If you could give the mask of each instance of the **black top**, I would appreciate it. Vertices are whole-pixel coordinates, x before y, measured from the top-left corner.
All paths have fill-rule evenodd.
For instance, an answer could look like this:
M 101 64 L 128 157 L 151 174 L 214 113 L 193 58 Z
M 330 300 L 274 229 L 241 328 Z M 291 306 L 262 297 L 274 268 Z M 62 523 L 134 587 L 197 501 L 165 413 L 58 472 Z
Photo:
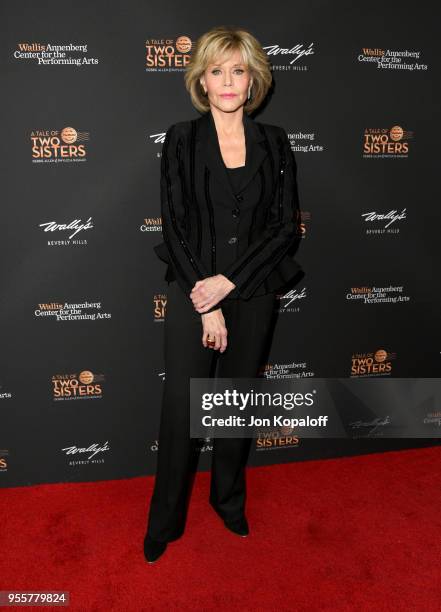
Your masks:
M 227 168 L 228 174 L 233 190 L 234 193 L 237 193 L 245 165 L 237 167 L 231 168 Z

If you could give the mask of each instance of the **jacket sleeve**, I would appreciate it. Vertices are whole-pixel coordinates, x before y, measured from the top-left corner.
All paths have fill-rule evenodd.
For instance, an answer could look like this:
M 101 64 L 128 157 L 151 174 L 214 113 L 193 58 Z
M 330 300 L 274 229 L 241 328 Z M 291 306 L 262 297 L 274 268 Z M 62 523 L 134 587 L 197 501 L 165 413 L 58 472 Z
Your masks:
M 177 127 L 174 123 L 166 132 L 162 149 L 160 187 L 160 192 L 163 239 L 167 247 L 172 264 L 187 286 L 189 293 L 196 282 L 210 276 L 199 256 L 190 245 L 186 237 L 185 226 L 187 219 L 186 210 L 187 202 L 185 198 L 180 171 L 180 157 L 182 150 Z
M 299 245 L 301 236 L 300 229 L 300 211 L 296 175 L 297 167 L 294 155 L 287 135 L 284 128 L 280 128 L 278 175 L 275 194 L 267 214 L 265 230 L 260 238 L 249 245 L 244 253 L 221 273 L 237 286 L 226 297 L 240 297 L 247 300 L 275 267 L 293 245 Z

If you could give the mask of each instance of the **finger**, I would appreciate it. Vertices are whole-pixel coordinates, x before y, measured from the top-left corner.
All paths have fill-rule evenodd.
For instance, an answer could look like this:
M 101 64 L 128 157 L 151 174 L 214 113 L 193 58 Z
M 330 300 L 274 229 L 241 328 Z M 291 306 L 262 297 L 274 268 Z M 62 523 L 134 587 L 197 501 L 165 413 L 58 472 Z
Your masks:
M 228 344 L 227 339 L 227 334 L 225 333 L 226 334 L 222 334 L 221 341 L 221 345 L 220 352 L 223 353 L 226 349 Z
M 206 301 L 213 298 L 209 296 L 205 295 L 200 292 L 196 293 L 195 293 L 190 296 L 193 302 L 195 307 L 200 307 L 208 302 Z
M 214 350 L 217 344 L 208 344 L 214 341 L 216 343 L 216 339 L 214 336 L 214 334 L 208 334 L 207 343 L 208 348 L 209 348 L 212 350 Z
M 213 340 L 214 334 L 209 332 L 206 332 L 204 335 L 203 343 L 206 348 L 213 349 L 214 349 L 214 345 L 208 343 L 211 342 Z
M 210 333 L 208 332 L 204 332 L 202 342 L 205 348 L 213 348 L 208 344 L 208 340 L 210 336 Z
M 199 299 L 195 299 L 194 302 L 195 309 L 199 312 L 204 312 L 209 309 L 217 303 L 214 297 L 210 296 L 211 297 L 204 296 L 206 297 L 202 297 Z
M 201 308 L 205 303 L 199 299 L 193 299 L 193 306 L 195 310 L 199 312 Z
M 215 305 L 215 303 L 214 301 L 210 301 L 202 306 L 196 308 L 197 312 L 200 313 L 204 313 L 208 311 L 211 307 Z
M 204 286 L 200 285 L 197 284 L 203 282 L 201 281 L 197 281 L 197 282 L 193 288 L 191 292 L 191 294 L 196 294 L 200 293 L 203 287 Z
M 204 303 L 199 300 L 195 299 L 194 298 L 193 303 L 194 309 L 198 311 L 199 312 L 202 307 Z
M 190 292 L 190 297 L 194 303 L 195 303 L 201 300 L 201 295 L 199 291 L 196 291 L 192 290 L 191 294 Z
M 216 334 L 215 342 L 216 342 L 215 346 L 215 350 L 219 350 L 221 346 L 221 339 L 220 334 Z

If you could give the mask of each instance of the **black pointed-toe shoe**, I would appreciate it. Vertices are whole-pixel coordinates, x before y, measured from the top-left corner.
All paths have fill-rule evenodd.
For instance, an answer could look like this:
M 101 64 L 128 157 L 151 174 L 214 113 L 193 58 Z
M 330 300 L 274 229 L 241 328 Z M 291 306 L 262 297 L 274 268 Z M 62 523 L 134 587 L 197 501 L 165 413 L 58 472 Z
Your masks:
M 167 547 L 168 542 L 164 542 L 153 540 L 150 536 L 146 535 L 144 539 L 144 555 L 148 563 L 153 563 L 163 554 Z
M 244 516 L 239 519 L 232 521 L 224 520 L 224 523 L 227 528 L 234 533 L 243 537 L 249 536 L 249 528 L 247 520 L 245 516 Z

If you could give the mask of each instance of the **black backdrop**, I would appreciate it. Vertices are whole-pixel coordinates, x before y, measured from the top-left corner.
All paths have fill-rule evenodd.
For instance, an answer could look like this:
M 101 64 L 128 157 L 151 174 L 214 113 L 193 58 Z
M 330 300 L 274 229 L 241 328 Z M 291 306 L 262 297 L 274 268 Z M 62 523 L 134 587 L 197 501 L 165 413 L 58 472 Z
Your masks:
M 151 249 L 162 240 L 159 195 L 160 156 L 164 133 L 171 123 L 198 116 L 183 85 L 183 67 L 198 36 L 215 25 L 228 24 L 250 29 L 270 55 L 276 83 L 269 102 L 255 118 L 285 127 L 296 153 L 304 237 L 297 257 L 306 273 L 290 295 L 280 295 L 280 314 L 268 363 L 261 366 L 264 377 L 383 375 L 397 377 L 438 377 L 440 362 L 439 305 L 439 162 L 437 137 L 432 128 L 439 121 L 438 17 L 422 3 L 394 2 L 373 5 L 323 1 L 272 2 L 268 4 L 225 2 L 204 7 L 198 2 L 37 1 L 8 2 L 1 6 L 2 118 L 2 238 L 1 242 L 0 485 L 5 486 L 118 478 L 154 473 L 160 402 L 164 377 L 162 338 L 166 299 L 165 267 Z M 434 444 L 439 440 L 386 440 L 368 430 L 355 439 L 319 440 L 275 436 L 253 446 L 249 465 L 265 464 Z M 199 470 L 210 468 L 210 440 L 203 442 Z

